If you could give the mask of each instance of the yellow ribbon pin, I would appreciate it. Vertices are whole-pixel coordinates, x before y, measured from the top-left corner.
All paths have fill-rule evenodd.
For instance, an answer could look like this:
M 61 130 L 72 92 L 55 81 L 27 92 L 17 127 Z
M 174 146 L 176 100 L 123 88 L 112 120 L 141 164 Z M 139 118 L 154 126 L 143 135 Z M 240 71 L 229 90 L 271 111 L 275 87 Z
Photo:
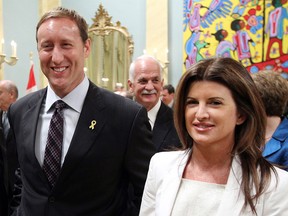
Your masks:
M 94 129 L 95 124 L 96 126 L 96 120 L 92 120 L 91 122 L 91 126 L 90 124 L 89 129 L 95 130 Z

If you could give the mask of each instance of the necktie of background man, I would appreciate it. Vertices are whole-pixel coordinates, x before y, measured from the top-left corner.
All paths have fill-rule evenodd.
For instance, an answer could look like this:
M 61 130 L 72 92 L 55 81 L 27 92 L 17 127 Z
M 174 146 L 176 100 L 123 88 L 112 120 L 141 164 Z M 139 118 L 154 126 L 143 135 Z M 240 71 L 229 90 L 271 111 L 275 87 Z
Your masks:
M 2 121 L 3 129 L 5 140 L 7 139 L 8 132 L 10 127 L 7 115 L 7 111 L 3 111 L 2 116 Z

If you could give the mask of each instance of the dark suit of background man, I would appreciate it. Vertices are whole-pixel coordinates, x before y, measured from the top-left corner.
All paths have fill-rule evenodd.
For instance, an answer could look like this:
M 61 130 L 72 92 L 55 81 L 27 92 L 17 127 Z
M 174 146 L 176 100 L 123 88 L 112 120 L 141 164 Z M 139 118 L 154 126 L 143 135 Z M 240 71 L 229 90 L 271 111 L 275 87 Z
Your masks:
M 9 193 L 11 196 L 12 187 L 12 183 L 8 182 L 9 178 L 7 163 L 6 146 L 7 145 L 6 141 L 8 134 L 9 128 L 10 128 L 8 120 L 6 113 L 10 105 L 17 100 L 18 96 L 18 89 L 14 82 L 10 80 L 1 80 L 0 83 L 0 215 L 3 216 L 8 214 L 8 205 L 11 197 L 7 197 Z
M 129 73 L 129 78 L 128 83 L 131 92 L 133 92 L 135 101 L 143 105 L 147 109 L 149 120 L 152 130 L 152 138 L 153 142 L 156 147 L 158 152 L 168 150 L 174 147 L 180 147 L 180 142 L 176 130 L 174 126 L 173 115 L 173 110 L 162 102 L 160 98 L 164 80 L 163 81 L 162 74 L 162 67 L 158 60 L 151 56 L 147 55 L 143 55 L 134 60 L 130 66 Z
M 15 150 L 14 154 L 18 153 L 18 159 L 20 166 L 23 185 L 21 202 L 15 213 L 16 215 L 35 216 L 97 216 L 134 215 L 128 212 L 128 206 L 136 206 L 136 215 L 140 204 L 150 159 L 156 150 L 151 141 L 151 134 L 146 109 L 130 100 L 98 87 L 88 80 L 83 71 L 85 59 L 90 51 L 91 43 L 87 33 L 88 27 L 85 20 L 74 11 L 60 7 L 47 13 L 42 17 L 37 26 L 37 48 L 42 70 L 49 82 L 48 87 L 26 96 L 20 99 L 11 106 L 8 113 Z M 64 111 L 64 135 L 61 162 L 61 171 L 54 187 L 50 185 L 42 167 L 45 156 L 47 132 L 54 109 L 51 105 L 58 100 L 64 101 L 68 106 Z M 127 188 L 129 183 L 133 185 L 135 193 L 133 203 L 128 203 L 128 195 Z

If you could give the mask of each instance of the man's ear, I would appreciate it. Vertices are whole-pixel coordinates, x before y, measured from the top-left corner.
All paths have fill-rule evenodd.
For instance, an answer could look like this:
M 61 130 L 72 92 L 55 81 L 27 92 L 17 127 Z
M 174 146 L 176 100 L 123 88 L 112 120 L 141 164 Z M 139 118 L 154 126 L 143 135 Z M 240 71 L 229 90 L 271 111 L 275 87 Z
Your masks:
M 86 58 L 87 58 L 90 52 L 91 48 L 91 40 L 88 38 L 84 44 L 84 54 Z
M 133 91 L 133 84 L 130 79 L 129 81 L 128 79 L 128 83 L 127 81 L 129 88 L 129 92 L 132 93 L 133 93 L 134 89 Z

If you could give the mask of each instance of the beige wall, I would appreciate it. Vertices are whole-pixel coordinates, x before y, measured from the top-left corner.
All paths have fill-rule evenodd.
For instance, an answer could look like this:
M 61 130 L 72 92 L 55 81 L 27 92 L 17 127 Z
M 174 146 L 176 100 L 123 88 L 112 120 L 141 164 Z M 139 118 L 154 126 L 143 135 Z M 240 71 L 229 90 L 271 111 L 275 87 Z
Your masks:
M 39 16 L 43 15 L 45 12 L 56 7 L 61 5 L 61 0 L 39 0 Z
M 3 33 L 3 8 L 2 4 L 3 4 L 2 0 L 0 0 L 0 44 L 4 34 Z M 2 80 L 4 76 L 3 73 L 3 66 L 2 68 L 0 64 L 0 80 Z M 0 46 L 2 46 L 1 43 Z
M 147 54 L 152 55 L 158 59 L 161 63 L 164 68 L 164 72 L 163 76 L 165 85 L 168 81 L 168 69 L 165 64 L 168 62 L 168 52 L 167 54 L 168 48 L 168 0 L 147 0 L 146 3 L 147 10 L 146 13 L 146 50 Z

